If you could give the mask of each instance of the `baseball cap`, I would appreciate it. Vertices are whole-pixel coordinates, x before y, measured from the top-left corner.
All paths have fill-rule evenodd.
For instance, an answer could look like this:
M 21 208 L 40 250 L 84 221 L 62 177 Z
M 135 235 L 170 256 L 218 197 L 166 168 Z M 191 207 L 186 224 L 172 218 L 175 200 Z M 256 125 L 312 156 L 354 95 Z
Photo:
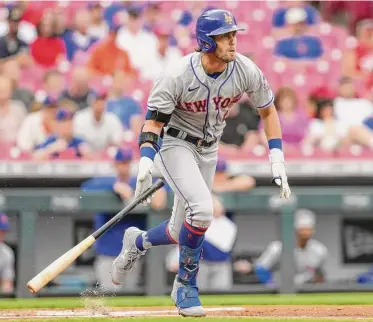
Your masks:
M 43 101 L 43 105 L 46 107 L 56 107 L 58 104 L 58 100 L 50 97 L 48 95 Z
M 316 220 L 314 212 L 308 209 L 297 209 L 295 213 L 294 227 L 297 229 L 302 228 L 314 228 Z
M 131 161 L 133 157 L 133 153 L 132 150 L 123 148 L 119 148 L 114 157 L 114 158 L 116 162 L 120 162 Z
M 56 120 L 61 121 L 65 120 L 72 119 L 73 115 L 74 114 L 67 109 L 65 108 L 61 108 L 57 111 L 56 116 Z
M 135 17 L 139 17 L 142 14 L 144 7 L 140 5 L 133 5 L 129 7 L 127 12 L 129 16 Z
M 9 230 L 9 224 L 7 215 L 5 213 L 1 213 L 0 211 L 0 230 L 5 230 L 5 231 Z
M 216 172 L 223 172 L 227 170 L 227 164 L 226 160 L 222 159 L 218 159 L 218 161 L 216 167 Z
M 288 9 L 285 15 L 285 19 L 286 23 L 291 24 L 293 24 L 305 21 L 307 17 L 307 15 L 304 9 L 303 8 L 296 7 Z
M 22 15 L 22 10 L 20 8 L 16 7 L 10 7 L 9 9 L 8 7 L 8 12 L 7 19 L 10 21 L 17 22 L 21 21 Z

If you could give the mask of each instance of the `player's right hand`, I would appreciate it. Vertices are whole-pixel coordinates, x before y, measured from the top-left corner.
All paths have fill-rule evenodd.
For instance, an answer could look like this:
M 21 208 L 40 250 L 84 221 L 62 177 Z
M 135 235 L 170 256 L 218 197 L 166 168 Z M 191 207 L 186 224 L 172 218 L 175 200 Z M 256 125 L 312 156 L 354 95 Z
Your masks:
M 152 184 L 152 173 L 154 161 L 147 157 L 141 157 L 140 159 L 138 173 L 136 186 L 135 197 L 137 197 L 147 190 Z M 145 200 L 143 202 L 144 204 L 148 203 L 148 205 L 151 201 L 151 196 L 150 196 Z

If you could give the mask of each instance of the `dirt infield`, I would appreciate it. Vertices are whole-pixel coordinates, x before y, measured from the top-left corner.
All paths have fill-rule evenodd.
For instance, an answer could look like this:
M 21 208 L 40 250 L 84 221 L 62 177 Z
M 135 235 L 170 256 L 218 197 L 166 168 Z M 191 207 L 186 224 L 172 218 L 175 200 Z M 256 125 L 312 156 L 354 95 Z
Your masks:
M 368 320 L 373 319 L 373 308 L 369 305 L 278 305 L 274 306 L 272 305 L 266 306 L 231 307 L 205 307 L 208 316 L 225 317 L 223 316 L 238 317 L 253 317 L 304 318 L 341 318 L 355 320 L 361 319 Z M 12 321 L 24 319 L 57 318 L 71 318 L 75 317 L 86 318 L 97 318 L 108 317 L 112 318 L 135 317 L 177 316 L 177 310 L 173 307 L 143 307 L 129 308 L 125 308 L 75 309 L 44 309 L 30 310 L 26 309 L 22 310 L 2 310 L 0 317 L 0 321 Z

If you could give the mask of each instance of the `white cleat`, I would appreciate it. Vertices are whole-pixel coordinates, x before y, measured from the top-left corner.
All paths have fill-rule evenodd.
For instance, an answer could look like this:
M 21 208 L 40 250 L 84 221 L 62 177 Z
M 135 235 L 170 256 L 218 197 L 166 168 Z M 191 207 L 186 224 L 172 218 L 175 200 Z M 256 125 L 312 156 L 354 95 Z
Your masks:
M 189 299 L 192 301 L 187 300 L 188 293 L 194 297 L 195 295 L 195 290 L 190 291 L 186 286 L 179 282 L 178 282 L 177 278 L 178 276 L 176 275 L 173 285 L 173 288 L 171 294 L 171 298 L 178 310 L 179 315 L 186 317 L 203 317 L 207 316 L 201 305 L 199 305 L 199 298 L 197 302 L 195 298 Z M 196 303 L 198 305 L 189 307 L 185 307 L 180 303 L 185 300 L 189 302 L 193 305 L 192 303 Z M 178 303 L 178 291 L 180 288 L 179 295 L 179 306 Z M 180 291 L 183 289 L 182 293 Z
M 136 240 L 138 236 L 145 232 L 135 227 L 129 227 L 125 232 L 123 238 L 123 246 L 121 252 L 118 256 L 113 262 L 112 267 L 112 280 L 114 284 L 119 285 L 124 283 L 126 273 L 130 272 L 139 258 L 145 254 L 147 250 L 141 251 L 136 247 Z

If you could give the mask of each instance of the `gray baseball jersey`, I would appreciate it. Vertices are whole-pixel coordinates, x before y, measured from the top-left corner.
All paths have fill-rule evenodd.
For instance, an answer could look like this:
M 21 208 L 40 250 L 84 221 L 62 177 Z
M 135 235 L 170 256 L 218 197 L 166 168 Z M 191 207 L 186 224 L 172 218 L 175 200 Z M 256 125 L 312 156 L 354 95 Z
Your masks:
M 324 271 L 324 267 L 328 252 L 326 246 L 314 239 L 310 239 L 304 249 L 298 247 L 294 249 L 294 257 L 296 268 L 296 275 L 293 280 L 297 284 L 302 284 L 310 280 L 314 277 L 316 271 Z M 282 251 L 282 243 L 279 241 L 275 241 L 270 244 L 262 255 L 256 260 L 256 265 L 260 265 L 271 271 L 279 262 Z
M 273 101 L 273 94 L 263 74 L 250 59 L 238 53 L 235 61 L 228 63 L 226 70 L 216 78 L 207 75 L 202 66 L 200 53 L 193 53 L 184 57 L 176 64 L 169 65 L 163 73 L 155 83 L 148 100 L 148 109 L 172 115 L 170 121 L 166 127 L 173 127 L 195 137 L 211 142 L 220 139 L 229 110 L 233 104 L 239 101 L 243 94 L 247 93 L 254 107 L 263 108 L 269 106 Z M 173 212 L 168 227 L 170 236 L 177 241 L 184 219 L 190 224 L 199 227 L 208 227 L 213 217 L 213 202 L 211 194 L 211 188 L 216 168 L 218 144 L 199 148 L 181 139 L 172 137 L 166 134 L 163 140 L 162 150 L 156 155 L 155 164 L 175 193 Z
M 215 138 L 220 139 L 229 110 L 234 103 L 238 102 L 244 93 L 246 92 L 254 107 L 261 108 L 269 106 L 273 102 L 274 96 L 265 78 L 260 70 L 249 58 L 237 53 L 236 60 L 228 63 L 224 72 L 215 79 L 207 75 L 202 66 L 200 53 L 193 53 L 182 58 L 177 64 L 170 65 L 159 78 L 156 82 L 150 94 L 148 101 L 148 109 L 172 115 L 169 126 L 182 130 L 196 137 L 211 141 Z
M 2 242 L 0 242 L 0 283 L 1 285 L 1 280 L 6 280 L 13 281 L 15 276 L 14 269 L 14 255 L 13 251 L 9 246 Z

